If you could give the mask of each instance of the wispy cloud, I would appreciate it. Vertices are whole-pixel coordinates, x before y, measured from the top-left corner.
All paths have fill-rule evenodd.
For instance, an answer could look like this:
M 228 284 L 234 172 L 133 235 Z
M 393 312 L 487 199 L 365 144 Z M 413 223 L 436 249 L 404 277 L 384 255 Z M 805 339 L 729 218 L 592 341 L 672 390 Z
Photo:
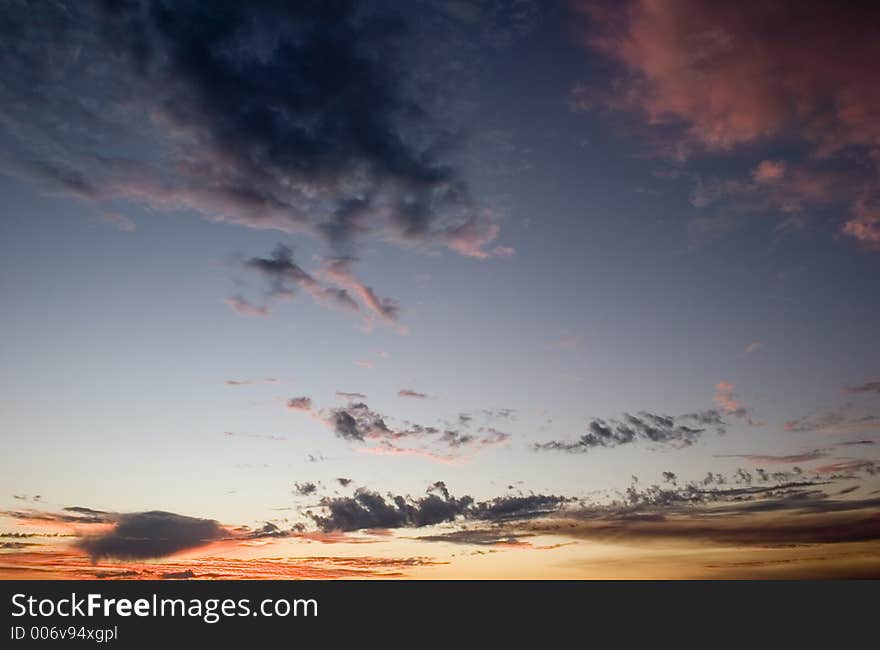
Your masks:
M 846 386 L 844 387 L 844 391 L 851 394 L 880 394 L 880 381 L 867 381 L 861 384 Z
M 796 11 L 761 3 L 738 7 L 708 0 L 673 2 L 638 0 L 625 3 L 578 3 L 587 20 L 584 44 L 619 65 L 617 76 L 606 91 L 579 85 L 573 90 L 571 105 L 574 110 L 612 109 L 641 117 L 656 154 L 683 161 L 701 152 L 726 153 L 756 144 L 796 138 L 805 151 L 801 161 L 760 160 L 748 181 L 723 181 L 715 188 L 720 195 L 732 195 L 736 201 L 765 203 L 769 208 L 786 213 L 836 202 L 850 205 L 849 219 L 839 225 L 840 231 L 870 247 L 880 249 L 880 216 L 876 180 L 870 160 L 880 149 L 880 131 L 873 116 L 880 101 L 880 94 L 870 86 L 880 49 L 872 27 L 880 17 L 875 6 L 863 4 L 844 12 L 832 5 L 819 2 L 800 3 Z M 786 80 L 779 84 L 780 70 Z
M 410 389 L 400 389 L 398 392 L 398 396 L 407 398 L 426 399 L 429 397 L 427 394 L 423 393 Z
M 639 441 L 683 447 L 692 445 L 711 425 L 722 432 L 724 424 L 717 412 L 713 411 L 672 416 L 641 411 L 637 415 L 625 414 L 618 420 L 591 419 L 587 425 L 587 432 L 578 438 L 571 440 L 554 440 L 534 444 L 533 448 L 538 451 L 560 451 L 572 453 L 584 453 L 597 448 L 608 448 L 632 444 Z

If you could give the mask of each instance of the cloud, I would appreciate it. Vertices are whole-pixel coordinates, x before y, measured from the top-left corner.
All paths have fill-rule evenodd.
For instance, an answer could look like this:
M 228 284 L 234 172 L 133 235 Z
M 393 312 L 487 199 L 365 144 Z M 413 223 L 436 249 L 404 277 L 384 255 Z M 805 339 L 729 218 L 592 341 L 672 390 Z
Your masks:
M 239 432 L 225 431 L 223 435 L 230 437 L 241 437 L 262 439 L 282 441 L 287 440 L 287 438 L 279 435 L 265 434 L 243 433 Z
M 784 430 L 799 433 L 810 432 L 833 433 L 857 433 L 867 431 L 880 430 L 880 416 L 870 414 L 860 415 L 848 413 L 846 409 L 842 408 L 796 419 L 790 420 L 784 423 Z
M 319 304 L 338 307 L 359 314 L 368 327 L 378 320 L 394 326 L 401 332 L 406 332 L 405 328 L 396 325 L 399 315 L 399 304 L 392 299 L 379 297 L 371 287 L 367 286 L 355 277 L 351 267 L 356 260 L 350 257 L 325 259 L 320 269 L 313 274 L 306 271 L 294 261 L 292 248 L 279 243 L 269 257 L 256 257 L 245 260 L 241 263 L 243 268 L 257 272 L 268 281 L 262 298 L 264 303 L 257 311 L 257 315 L 267 315 L 279 301 L 292 299 L 300 292 L 304 292 Z M 227 299 L 227 304 L 237 311 L 251 315 L 255 308 L 247 301 L 239 297 Z
M 293 397 L 287 400 L 286 405 L 288 409 L 292 410 L 308 412 L 312 411 L 312 401 L 309 397 L 300 396 L 298 397 Z
M 545 348 L 553 350 L 573 350 L 582 346 L 583 342 L 583 336 L 574 334 L 566 333 L 557 340 L 545 344 Z
M 609 511 L 601 512 L 587 509 L 568 518 L 540 520 L 524 525 L 523 529 L 533 534 L 560 534 L 574 538 L 608 542 L 625 539 L 631 544 L 675 540 L 693 546 L 710 545 L 739 546 L 785 546 L 809 544 L 833 544 L 875 541 L 880 539 L 880 499 L 849 503 L 821 497 L 771 497 L 757 503 L 749 502 L 715 510 L 711 508 L 660 511 L 656 515 Z M 755 505 L 765 506 L 772 517 L 754 509 Z
M 359 243 L 368 238 L 418 250 L 444 248 L 476 259 L 512 255 L 511 247 L 496 245 L 500 230 L 497 212 L 477 204 L 449 154 L 457 134 L 427 109 L 433 95 L 425 90 L 424 71 L 413 69 L 413 50 L 421 44 L 405 13 L 363 2 L 242 3 L 223 0 L 213 3 L 148 0 L 143 3 L 53 3 L 32 7 L 12 5 L 1 28 L 0 137 L 8 154 L 1 171 L 25 179 L 46 190 L 93 203 L 103 212 L 112 203 L 127 200 L 155 211 L 192 213 L 207 220 L 319 237 L 334 253 L 323 272 L 343 286 L 320 290 L 320 299 L 349 307 L 354 294 L 377 320 L 397 321 L 397 306 L 354 277 L 350 267 Z M 287 286 L 317 292 L 313 274 L 268 260 L 268 265 L 252 260 L 252 268 L 284 275 Z M 241 313 L 265 316 L 270 307 L 253 307 L 238 296 L 227 302 Z
M 756 426 L 760 424 L 751 418 L 749 411 L 745 406 L 743 402 L 738 399 L 735 392 L 735 386 L 729 382 L 721 381 L 716 384 L 713 401 L 721 412 L 746 421 L 749 425 Z
M 525 544 L 521 538 L 532 536 L 492 528 L 486 529 L 476 528 L 472 529 L 464 529 L 432 535 L 420 535 L 417 540 L 427 542 L 437 542 L 481 546 L 505 546 Z
M 138 513 L 121 514 L 116 517 L 114 527 L 106 532 L 81 539 L 77 545 L 93 558 L 138 559 L 159 558 L 183 551 L 200 547 L 227 535 L 227 531 L 215 521 L 190 517 L 162 511 L 151 511 Z
M 751 354 L 760 350 L 766 346 L 762 343 L 757 341 L 755 341 L 748 344 L 744 350 L 746 354 Z
M 50 512 L 35 510 L 25 510 L 3 511 L 0 514 L 24 521 L 50 523 L 81 525 L 104 524 L 116 522 L 116 513 L 77 506 L 65 507 L 61 512 Z
M 102 221 L 117 228 L 118 229 L 125 232 L 131 232 L 136 229 L 136 225 L 134 221 L 125 216 L 115 212 L 103 212 L 98 216 Z
M 428 489 L 428 494 L 419 498 L 391 495 L 387 497 L 360 487 L 352 497 L 325 498 L 321 503 L 322 513 L 308 513 L 320 529 L 327 532 L 336 530 L 347 531 L 378 528 L 392 529 L 429 526 L 462 518 L 497 522 L 527 519 L 556 511 L 567 500 L 561 497 L 545 495 L 507 496 L 477 503 L 468 495 L 458 498 L 451 495 L 444 482 L 433 483 Z
M 872 182 L 874 170 L 857 167 L 825 169 L 813 161 L 802 163 L 764 160 L 753 169 L 749 179 L 736 178 L 708 179 L 696 175 L 696 184 L 690 198 L 691 205 L 698 208 L 721 207 L 735 215 L 753 213 L 777 213 L 785 219 L 777 226 L 777 230 L 805 224 L 806 213 L 819 207 L 833 206 L 859 195 Z M 776 175 L 771 177 L 767 169 L 769 163 Z
M 298 482 L 294 483 L 294 492 L 301 496 L 307 496 L 313 494 L 317 491 L 317 485 L 312 482 Z
M 863 459 L 843 459 L 835 462 L 820 466 L 815 469 L 815 473 L 828 475 L 847 474 L 854 472 L 866 472 L 871 475 L 880 474 L 880 462 Z
M 880 381 L 868 381 L 861 384 L 851 386 L 847 386 L 844 388 L 845 392 L 852 394 L 864 394 L 873 393 L 880 394 Z
M 337 390 L 336 395 L 345 399 L 352 400 L 364 400 L 368 398 L 368 396 L 362 393 L 354 392 L 346 392 Z
M 793 454 L 783 455 L 749 454 L 732 454 L 718 455 L 715 457 L 732 458 L 739 458 L 747 460 L 754 463 L 777 464 L 788 464 L 803 463 L 827 457 L 828 453 L 824 450 L 816 449 L 810 451 Z
M 321 276 L 338 287 L 334 290 L 353 303 L 351 296 L 356 296 L 369 315 L 392 325 L 398 321 L 400 309 L 399 304 L 394 299 L 379 297 L 371 287 L 366 285 L 356 278 L 351 268 L 356 259 L 351 257 L 338 257 L 325 260 Z
M 271 310 L 268 306 L 262 305 L 255 305 L 240 296 L 235 296 L 224 299 L 225 304 L 237 313 L 246 316 L 266 318 L 270 315 Z
M 717 412 L 711 411 L 677 416 L 672 416 L 642 412 L 636 415 L 624 414 L 620 420 L 592 419 L 587 426 L 587 432 L 575 440 L 553 440 L 532 445 L 534 450 L 541 451 L 562 451 L 572 453 L 585 453 L 594 448 L 615 447 L 634 443 L 640 440 L 661 444 L 670 444 L 682 447 L 692 445 L 706 430 L 705 426 L 699 428 L 690 426 L 686 422 L 724 426 Z
M 828 155 L 849 145 L 880 146 L 880 129 L 872 117 L 872 107 L 880 106 L 880 92 L 868 86 L 875 75 L 874 62 L 880 55 L 873 28 L 880 15 L 870 4 L 860 4 L 845 12 L 825 2 L 805 1 L 795 7 L 759 4 L 736 7 L 707 0 L 661 1 L 637 0 L 622 4 L 580 3 L 585 14 L 592 20 L 585 43 L 619 63 L 623 73 L 615 96 L 615 106 L 641 112 L 650 124 L 679 123 L 688 146 L 721 151 L 785 133 L 796 127 L 818 154 Z
M 440 563 L 425 557 L 347 556 L 318 556 L 292 557 L 283 561 L 273 558 L 248 557 L 244 558 L 211 556 L 166 558 L 162 562 L 129 560 L 123 564 L 116 561 L 91 560 L 81 554 L 64 551 L 40 551 L 34 552 L 6 553 L 5 558 L 9 565 L 3 574 L 5 578 L 32 579 L 36 577 L 56 579 L 137 579 L 146 580 L 169 579 L 238 579 L 261 580 L 394 578 L 406 577 L 408 570 L 417 567 L 429 567 Z M 355 542 L 340 535 L 338 541 Z M 299 538 L 306 541 L 312 541 L 304 535 Z M 325 541 L 333 536 L 322 534 Z M 317 534 L 312 534 L 316 541 L 321 541 Z
M 860 197 L 856 202 L 850 219 L 844 223 L 842 230 L 845 234 L 853 237 L 869 248 L 875 250 L 880 250 L 880 202 L 875 195 L 870 197 Z
M 411 389 L 402 389 L 397 392 L 399 397 L 413 398 L 422 399 L 426 399 L 429 397 L 427 394 L 415 391 Z
M 362 451 L 382 455 L 402 455 L 421 456 L 443 462 L 452 462 L 476 453 L 487 447 L 505 444 L 510 440 L 511 435 L 491 427 L 481 427 L 473 431 L 466 430 L 467 422 L 464 428 L 440 427 L 408 422 L 402 422 L 403 426 L 389 425 L 387 417 L 370 409 L 364 402 L 353 402 L 344 407 L 331 409 L 320 412 L 319 417 L 342 439 L 354 442 L 369 444 Z
M 835 5 L 815 0 L 790 5 L 759 3 L 737 6 L 705 0 L 634 0 L 624 3 L 582 2 L 577 5 L 587 21 L 583 44 L 617 64 L 617 72 L 608 90 L 591 89 L 580 83 L 573 91 L 571 105 L 576 110 L 591 110 L 600 106 L 636 115 L 648 126 L 658 154 L 682 160 L 702 152 L 725 153 L 762 143 L 800 143 L 802 162 L 764 159 L 753 170 L 749 181 L 722 181 L 717 189 L 743 203 L 790 212 L 838 201 L 850 204 L 850 219 L 841 225 L 842 232 L 875 249 L 880 241 L 877 173 L 871 161 L 880 150 L 880 130 L 876 117 L 880 101 L 880 92 L 872 82 L 880 49 L 873 26 L 880 20 L 880 10 L 870 3 L 855 3 L 842 12 Z

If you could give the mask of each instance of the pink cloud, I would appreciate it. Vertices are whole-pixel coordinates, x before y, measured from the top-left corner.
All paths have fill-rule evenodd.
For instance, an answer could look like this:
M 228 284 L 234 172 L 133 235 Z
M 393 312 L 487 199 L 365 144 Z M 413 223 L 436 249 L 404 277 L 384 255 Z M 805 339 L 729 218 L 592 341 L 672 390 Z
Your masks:
M 858 472 L 865 471 L 872 475 L 880 472 L 880 464 L 874 461 L 859 459 L 851 459 L 847 460 L 841 460 L 818 467 L 814 471 L 819 474 L 833 474 L 851 472 Z
M 876 82 L 876 61 L 880 59 L 880 39 L 876 38 L 877 8 L 805 0 L 797 3 L 730 3 L 707 0 L 636 0 L 625 3 L 580 2 L 577 7 L 592 23 L 584 38 L 587 45 L 619 63 L 623 72 L 608 100 L 612 106 L 640 112 L 652 125 L 679 124 L 683 132 L 681 153 L 697 148 L 723 150 L 796 130 L 813 145 L 817 155 L 829 155 L 851 144 L 876 148 L 880 143 L 880 88 Z
M 442 239 L 448 248 L 464 256 L 479 259 L 488 259 L 494 257 L 510 257 L 516 254 L 516 250 L 511 247 L 499 245 L 486 251 L 486 247 L 496 240 L 500 232 L 500 227 L 496 215 L 489 210 L 485 210 L 478 215 L 473 216 L 456 226 L 447 229 L 442 232 Z
M 841 4 L 811 0 L 794 3 L 733 3 L 708 0 L 632 0 L 620 3 L 585 1 L 574 4 L 586 20 L 582 43 L 618 64 L 618 72 L 607 90 L 578 84 L 572 89 L 570 106 L 574 110 L 607 109 L 626 112 L 641 118 L 658 155 L 683 161 L 698 152 L 726 152 L 761 142 L 798 142 L 806 148 L 800 162 L 766 159 L 758 162 L 749 179 L 702 183 L 692 201 L 697 208 L 724 198 L 738 208 L 796 213 L 837 202 L 850 205 L 850 214 L 839 230 L 873 250 L 880 250 L 880 212 L 876 207 L 880 191 L 876 163 L 880 158 L 880 84 L 876 84 L 876 61 L 880 60 L 880 41 L 875 30 L 880 18 L 880 6 L 867 3 Z M 782 227 L 805 224 L 799 217 L 786 219 Z
M 781 179 L 785 175 L 786 165 L 784 161 L 780 161 L 764 160 L 756 167 L 752 174 L 754 180 L 759 183 L 773 183 Z
M 134 221 L 127 217 L 118 213 L 112 212 L 104 212 L 99 215 L 100 219 L 106 223 L 113 226 L 122 231 L 129 232 L 136 230 L 136 225 Z
M 242 315 L 256 317 L 265 317 L 269 316 L 271 310 L 265 306 L 257 306 L 242 298 L 238 297 L 229 297 L 223 301 L 234 311 Z
M 567 333 L 566 333 L 557 340 L 546 344 L 546 348 L 554 350 L 573 350 L 581 346 L 583 340 L 583 336 Z
M 691 198 L 692 205 L 702 208 L 725 200 L 741 212 L 773 210 L 788 214 L 801 212 L 808 208 L 845 201 L 862 191 L 869 178 L 863 169 L 846 171 L 821 169 L 813 165 L 794 163 L 778 164 L 765 160 L 752 170 L 750 179 L 729 179 L 699 182 Z
M 406 328 L 397 323 L 400 309 L 399 304 L 395 300 L 378 296 L 373 289 L 365 284 L 355 276 L 351 270 L 351 265 L 355 261 L 351 258 L 333 258 L 325 260 L 321 275 L 324 279 L 356 297 L 366 309 L 371 316 L 395 327 L 402 333 L 406 333 Z M 367 325 L 370 321 L 368 316 Z
M 433 451 L 429 449 L 404 447 L 397 446 L 387 441 L 380 441 L 377 445 L 359 448 L 359 452 L 372 455 L 395 456 L 405 456 L 425 458 L 443 464 L 456 464 L 462 462 L 462 458 L 454 454 L 444 453 Z
M 870 204 L 865 198 L 861 198 L 856 203 L 851 217 L 843 226 L 844 233 L 855 238 L 869 248 L 880 250 L 880 208 L 876 203 Z
M 737 396 L 735 392 L 735 386 L 731 383 L 725 381 L 721 381 L 716 384 L 713 400 L 716 406 L 721 412 L 745 421 L 751 426 L 759 426 L 763 423 L 755 420 L 751 417 L 750 410 L 745 405 Z
M 713 401 L 719 408 L 728 413 L 733 413 L 743 408 L 743 403 L 735 398 L 735 386 L 728 382 L 722 381 L 715 384 L 716 392 Z

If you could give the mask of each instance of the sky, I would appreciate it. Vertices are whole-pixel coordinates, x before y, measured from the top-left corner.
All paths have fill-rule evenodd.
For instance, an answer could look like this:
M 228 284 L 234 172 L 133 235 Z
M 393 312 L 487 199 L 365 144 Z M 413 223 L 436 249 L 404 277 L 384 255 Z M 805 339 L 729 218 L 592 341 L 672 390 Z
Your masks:
M 775 578 L 880 577 L 880 306 L 876 286 L 880 263 L 880 12 L 874 3 L 711 2 L 707 0 L 318 2 L 2 1 L 0 61 L 0 577 L 199 578 Z

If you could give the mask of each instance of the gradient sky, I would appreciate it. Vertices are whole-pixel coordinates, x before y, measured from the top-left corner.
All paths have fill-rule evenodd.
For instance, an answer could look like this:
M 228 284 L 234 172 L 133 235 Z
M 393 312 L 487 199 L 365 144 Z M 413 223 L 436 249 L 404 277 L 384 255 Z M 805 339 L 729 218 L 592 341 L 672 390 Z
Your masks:
M 663 1 L 601 2 L 470 1 L 393 3 L 57 2 L 3 1 L 0 25 L 0 396 L 3 575 L 26 576 L 50 566 L 95 573 L 95 561 L 153 576 L 669 577 L 742 574 L 743 561 L 761 578 L 796 558 L 793 575 L 880 575 L 877 438 L 880 430 L 880 307 L 876 286 L 880 263 L 880 14 L 872 3 Z M 704 561 L 686 562 L 688 523 L 712 514 Z M 126 550 L 126 541 L 151 538 L 154 524 L 181 535 L 176 548 Z M 763 512 L 777 512 L 778 534 L 765 539 L 744 533 Z M 667 525 L 656 531 L 632 517 L 660 510 Z M 367 500 L 374 493 L 391 510 L 383 518 Z M 841 551 L 829 567 L 808 556 L 828 557 L 827 544 Z

